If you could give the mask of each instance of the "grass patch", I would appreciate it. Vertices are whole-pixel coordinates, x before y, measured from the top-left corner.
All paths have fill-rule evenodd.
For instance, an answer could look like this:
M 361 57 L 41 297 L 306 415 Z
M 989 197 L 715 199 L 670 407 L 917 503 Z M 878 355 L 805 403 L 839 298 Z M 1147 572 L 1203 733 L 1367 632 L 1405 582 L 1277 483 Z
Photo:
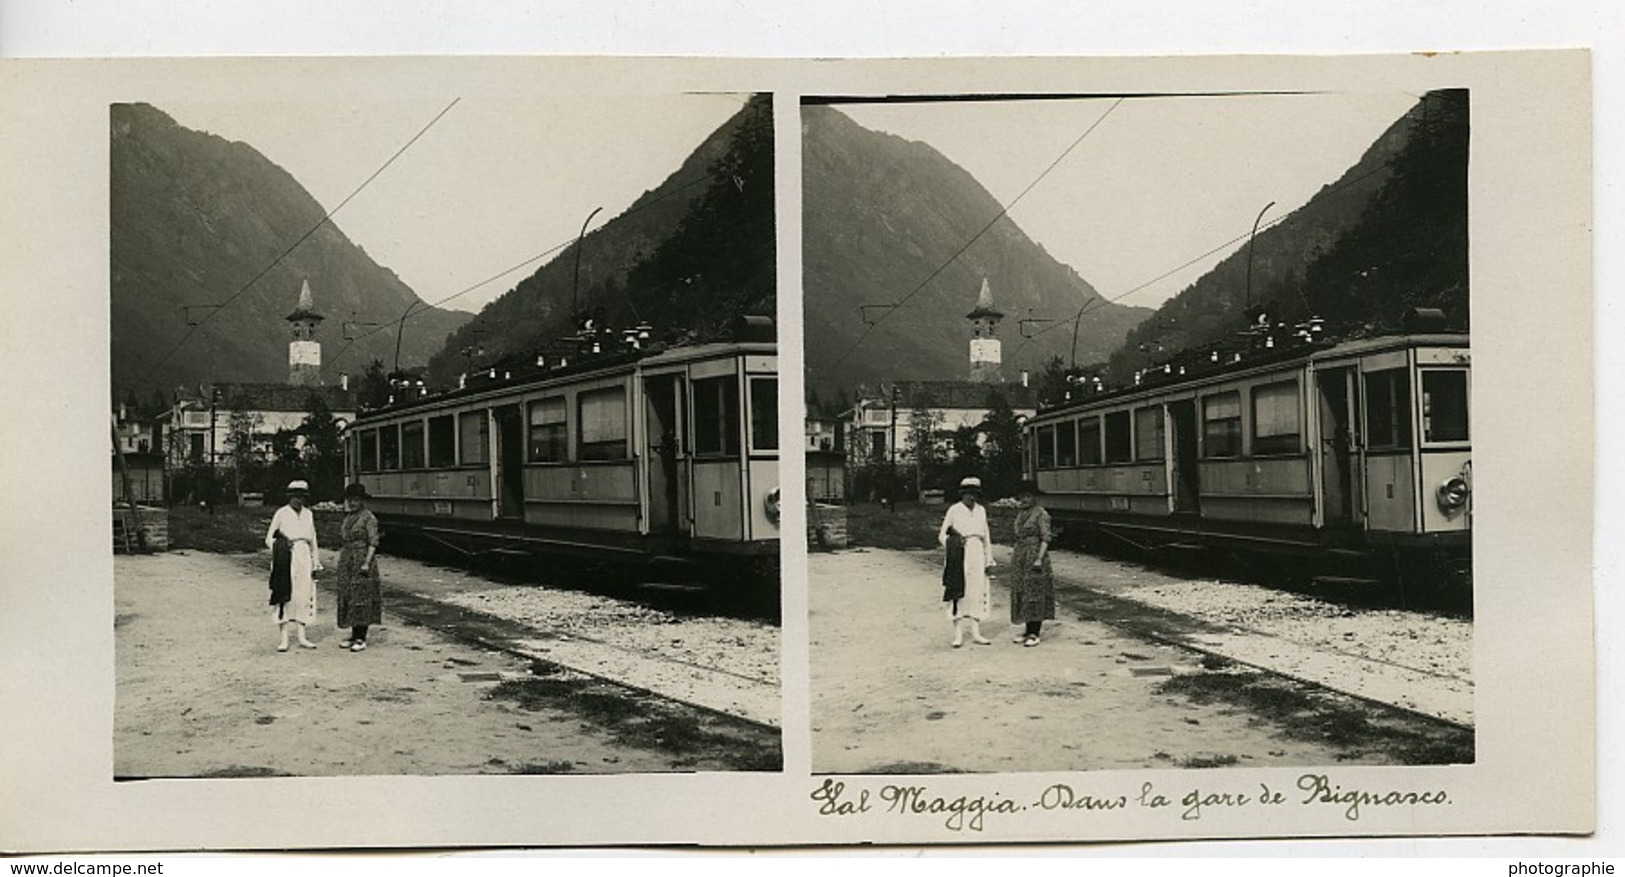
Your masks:
M 1195 769 L 1210 768 L 1232 766 L 1239 762 L 1239 757 L 1232 755 L 1200 755 L 1187 758 L 1180 762 L 1180 766 L 1184 768 Z
M 901 550 L 938 549 L 937 535 L 947 508 L 946 504 L 910 502 L 900 502 L 890 510 L 874 503 L 855 503 L 847 505 L 847 525 L 849 544 L 853 546 Z M 988 506 L 989 524 L 995 544 L 1008 544 L 1012 536 L 1016 510 Z
M 926 774 L 950 774 L 963 773 L 963 771 L 937 762 L 915 761 L 885 763 L 865 770 L 862 773 L 893 775 Z
M 686 767 L 708 762 L 724 765 L 724 769 L 748 771 L 777 771 L 782 769 L 782 748 L 778 733 L 629 690 L 598 680 L 582 677 L 560 677 L 558 666 L 543 664 L 550 676 L 501 682 L 485 695 L 487 699 L 512 701 L 526 711 L 567 710 L 610 732 L 621 745 L 674 754 L 674 765 Z
M 218 506 L 212 512 L 193 506 L 174 506 L 169 509 L 169 536 L 171 549 L 186 549 L 222 553 L 239 553 L 263 550 L 266 532 L 276 508 L 270 507 Z M 342 512 L 314 511 L 318 543 L 334 549 L 341 545 L 340 527 L 344 516 Z
M 1378 752 L 1407 765 L 1473 763 L 1475 755 L 1475 737 L 1472 731 L 1262 673 L 1242 673 L 1208 673 L 1172 678 L 1161 684 L 1158 692 L 1182 696 L 1197 704 L 1226 703 L 1236 705 L 1277 726 L 1286 738 L 1328 745 L 1340 750 L 1339 757 L 1347 760 Z

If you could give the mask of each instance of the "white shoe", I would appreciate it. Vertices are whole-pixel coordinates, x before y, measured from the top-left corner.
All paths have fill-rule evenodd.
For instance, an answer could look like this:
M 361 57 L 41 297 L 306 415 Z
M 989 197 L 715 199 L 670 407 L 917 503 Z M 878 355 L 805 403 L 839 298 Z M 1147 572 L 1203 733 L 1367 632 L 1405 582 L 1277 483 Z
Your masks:
M 366 643 L 363 639 L 362 641 L 356 641 L 348 648 L 352 653 L 364 651 L 366 648 Z

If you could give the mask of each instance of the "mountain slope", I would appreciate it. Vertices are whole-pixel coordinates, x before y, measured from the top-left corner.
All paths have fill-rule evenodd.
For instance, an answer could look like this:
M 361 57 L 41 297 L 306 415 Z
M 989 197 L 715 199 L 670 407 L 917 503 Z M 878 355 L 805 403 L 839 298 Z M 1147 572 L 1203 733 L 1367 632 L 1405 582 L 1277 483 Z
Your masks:
M 431 381 L 440 387 L 452 384 L 464 366 L 532 350 L 573 332 L 570 303 L 575 296 L 582 311 L 599 311 L 611 326 L 627 326 L 644 319 L 653 325 L 656 338 L 712 337 L 739 313 L 773 316 L 776 302 L 772 118 L 770 97 L 759 94 L 703 141 L 666 180 L 637 199 L 628 209 L 587 234 L 579 245 L 580 287 L 575 285 L 577 246 L 573 244 L 484 308 L 472 321 L 453 334 L 430 364 Z
M 1245 244 L 1164 305 L 1132 334 L 1110 360 L 1110 378 L 1119 384 L 1130 379 L 1132 371 L 1171 352 L 1218 342 L 1247 326 L 1247 304 L 1268 304 L 1277 320 L 1296 322 L 1312 314 L 1326 319 L 1337 334 L 1396 327 L 1404 309 L 1414 306 L 1441 307 L 1454 328 L 1467 329 L 1467 93 L 1463 91 L 1431 92 L 1373 142 L 1357 163 L 1291 215 L 1258 233 L 1253 244 L 1251 288 L 1247 282 L 1248 252 Z
M 332 222 L 326 223 L 225 308 L 206 307 L 227 300 L 317 223 L 326 212 L 292 176 L 250 146 L 180 126 L 160 110 L 145 104 L 116 104 L 111 107 L 110 226 L 112 379 L 116 392 L 166 390 L 203 381 L 285 381 L 288 377 L 288 314 L 294 310 L 303 281 L 310 282 L 316 310 L 327 318 L 319 330 L 326 383 L 337 384 L 340 371 L 358 375 L 373 357 L 393 365 L 396 335 L 384 330 L 346 347 L 344 322 L 385 323 L 397 320 L 418 297 L 392 272 L 378 265 Z M 401 366 L 420 364 L 443 344 L 446 334 L 468 319 L 466 313 L 419 307 L 401 340 Z M 188 331 L 186 316 L 202 323 L 168 360 L 162 359 Z
M 1072 268 L 1057 261 L 1004 216 L 903 305 L 866 334 L 862 306 L 892 303 L 908 295 L 1003 209 L 971 175 L 930 146 L 864 128 L 831 107 L 803 106 L 804 309 L 808 386 L 819 394 L 885 379 L 962 379 L 968 377 L 969 320 L 984 277 L 989 282 L 995 303 L 1006 315 L 998 331 L 1003 342 L 1004 378 L 1014 381 L 1022 368 L 1037 371 L 1050 356 L 1073 357 L 1070 326 L 1023 341 L 1018 321 L 1029 316 L 1067 320 L 1100 294 Z M 1077 361 L 1097 361 L 1118 346 L 1127 332 L 1151 311 L 1102 302 L 1091 306 L 1079 329 Z M 870 319 L 880 317 L 884 309 L 869 309 Z

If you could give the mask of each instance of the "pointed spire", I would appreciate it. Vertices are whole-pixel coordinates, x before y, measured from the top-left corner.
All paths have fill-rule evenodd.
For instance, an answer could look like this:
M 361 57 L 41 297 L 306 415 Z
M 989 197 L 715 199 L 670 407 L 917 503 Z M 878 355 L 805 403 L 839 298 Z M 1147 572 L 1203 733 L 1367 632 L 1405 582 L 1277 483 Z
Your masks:
M 314 310 L 313 294 L 307 278 L 303 280 L 296 309 L 285 318 L 291 322 L 318 322 L 325 318 Z
M 978 309 L 994 310 L 994 305 L 990 285 L 988 279 L 984 277 L 981 283 L 977 304 Z M 301 305 L 308 307 L 305 298 L 301 298 Z M 305 291 L 308 295 L 308 283 Z
M 983 317 L 989 317 L 995 320 L 1002 318 L 1003 314 L 996 306 L 993 301 L 991 289 L 988 279 L 983 277 L 976 305 L 973 311 L 966 315 L 968 319 L 975 319 Z

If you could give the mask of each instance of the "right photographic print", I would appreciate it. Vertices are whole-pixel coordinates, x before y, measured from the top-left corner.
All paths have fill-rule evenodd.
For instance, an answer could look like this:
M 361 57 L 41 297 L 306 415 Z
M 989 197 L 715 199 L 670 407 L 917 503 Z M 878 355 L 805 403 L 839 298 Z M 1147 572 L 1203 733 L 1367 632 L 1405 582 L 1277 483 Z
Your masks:
M 812 772 L 828 774 L 917 774 L 1353 765 L 1461 765 L 1475 762 L 1468 219 L 1469 91 L 806 97 L 801 100 Z

